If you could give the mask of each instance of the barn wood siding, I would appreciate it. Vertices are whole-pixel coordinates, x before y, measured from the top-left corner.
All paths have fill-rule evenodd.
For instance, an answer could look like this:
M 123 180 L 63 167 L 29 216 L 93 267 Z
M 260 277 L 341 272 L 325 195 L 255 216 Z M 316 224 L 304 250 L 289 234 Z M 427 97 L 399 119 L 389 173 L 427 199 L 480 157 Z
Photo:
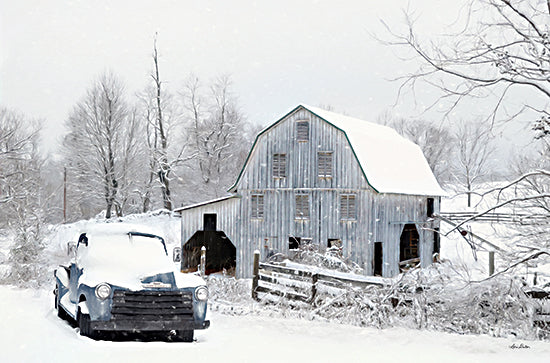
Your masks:
M 239 251 L 242 247 L 237 244 L 240 240 L 238 234 L 240 221 L 239 217 L 240 203 L 240 198 L 232 198 L 213 203 L 179 211 L 181 215 L 181 236 L 182 246 L 198 231 L 203 229 L 203 215 L 212 213 L 217 215 L 216 228 L 217 232 L 222 230 Z
M 327 247 L 328 239 L 342 239 L 344 256 L 362 267 L 367 275 L 373 275 L 374 242 L 383 242 L 383 276 L 395 276 L 399 271 L 399 242 L 404 224 L 389 222 L 414 221 L 426 221 L 427 197 L 376 193 L 368 185 L 344 133 L 306 110 L 299 109 L 261 135 L 250 157 L 237 186 L 238 193 L 242 196 L 241 220 L 246 222 L 241 224 L 241 235 L 244 249 L 237 252 L 238 275 L 250 277 L 252 269 L 252 252 L 258 248 L 264 257 L 268 249 L 288 253 L 288 241 L 290 236 L 309 238 L 323 250 Z M 339 203 L 341 194 L 356 194 L 357 220 L 344 222 L 340 217 Z M 417 227 L 420 239 L 420 253 L 423 266 L 430 264 L 434 233 L 423 231 L 427 224 L 419 223 Z M 333 151 L 333 176 L 329 178 L 318 177 L 317 154 L 321 152 Z M 250 220 L 250 195 L 259 191 L 264 192 L 265 210 L 263 220 Z M 297 192 L 308 192 L 310 200 L 310 219 L 295 219 L 295 196 Z M 272 156 L 277 153 L 285 153 L 287 157 L 287 177 L 282 179 L 272 177 Z M 296 141 L 296 122 L 298 121 L 309 120 L 309 141 Z
M 260 135 L 235 188 L 240 197 L 182 211 L 182 240 L 184 244 L 198 230 L 202 229 L 202 214 L 215 212 L 218 216 L 218 230 L 223 230 L 237 248 L 237 277 L 248 277 L 252 275 L 253 251 L 259 249 L 264 259 L 268 249 L 278 252 L 287 253 L 289 236 L 309 238 L 323 250 L 327 247 L 328 239 L 341 239 L 344 256 L 362 267 L 367 275 L 373 275 L 374 242 L 383 242 L 383 276 L 394 276 L 399 273 L 399 250 L 400 238 L 405 222 L 415 222 L 419 235 L 420 254 L 422 266 L 431 264 L 433 241 L 433 232 L 424 230 L 438 225 L 427 223 L 427 196 L 415 196 L 395 194 L 379 194 L 369 186 L 344 133 L 301 107 Z M 357 219 L 353 221 L 341 221 L 339 206 L 341 194 L 356 194 Z M 333 151 L 333 172 L 330 178 L 318 177 L 317 154 L 321 152 Z M 309 193 L 310 219 L 296 219 L 295 196 L 297 192 Z M 286 153 L 286 178 L 273 178 L 272 162 L 274 153 Z M 264 193 L 264 218 L 252 219 L 251 204 L 251 194 Z M 296 141 L 296 120 L 309 120 L 309 140 L 305 141 Z M 435 213 L 439 212 L 439 199 L 436 197 L 434 205 Z

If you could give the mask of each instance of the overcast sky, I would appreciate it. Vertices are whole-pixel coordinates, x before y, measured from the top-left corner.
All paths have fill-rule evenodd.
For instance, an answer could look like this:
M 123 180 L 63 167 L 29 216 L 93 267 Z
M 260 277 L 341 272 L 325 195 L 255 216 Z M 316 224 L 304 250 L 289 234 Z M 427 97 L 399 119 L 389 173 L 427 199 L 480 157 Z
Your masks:
M 152 65 L 151 55 L 154 35 L 157 31 L 161 76 L 171 91 L 177 91 L 191 72 L 206 81 L 222 73 L 232 75 L 235 91 L 243 111 L 251 121 L 264 125 L 273 122 L 301 102 L 313 105 L 331 105 L 337 111 L 368 120 L 374 120 L 386 109 L 403 116 L 416 117 L 421 108 L 415 106 L 412 97 L 405 97 L 393 108 L 399 84 L 388 80 L 413 69 L 414 65 L 400 60 L 393 50 L 381 44 L 368 34 L 387 35 L 380 18 L 398 30 L 403 24 L 402 10 L 408 4 L 403 0 L 319 1 L 103 1 L 66 1 L 0 0 L 0 105 L 16 109 L 30 116 L 44 119 L 48 146 L 62 135 L 62 125 L 73 105 L 82 97 L 94 78 L 106 70 L 111 70 L 123 79 L 129 95 L 142 90 L 147 83 Z M 410 6 L 415 10 L 419 29 L 426 34 L 439 32 L 455 19 L 461 1 L 414 0 Z M 420 93 L 416 99 L 421 105 L 431 96 Z M 456 117 L 468 118 L 472 115 L 463 114 Z M 438 114 L 427 115 L 436 120 Z

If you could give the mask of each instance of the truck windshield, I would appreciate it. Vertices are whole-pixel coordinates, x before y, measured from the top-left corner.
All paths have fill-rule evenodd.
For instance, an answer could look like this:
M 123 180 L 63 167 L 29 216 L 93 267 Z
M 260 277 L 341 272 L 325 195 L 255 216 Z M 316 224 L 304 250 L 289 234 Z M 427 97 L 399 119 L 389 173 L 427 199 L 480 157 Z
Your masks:
M 124 269 L 129 271 L 147 273 L 156 273 L 161 272 L 172 266 L 167 256 L 166 249 L 163 238 L 153 235 L 138 233 L 129 233 L 127 234 L 102 234 L 96 235 L 92 234 L 88 235 L 88 246 L 83 246 L 78 249 L 78 254 L 77 259 L 80 266 L 85 268 L 102 269 Z

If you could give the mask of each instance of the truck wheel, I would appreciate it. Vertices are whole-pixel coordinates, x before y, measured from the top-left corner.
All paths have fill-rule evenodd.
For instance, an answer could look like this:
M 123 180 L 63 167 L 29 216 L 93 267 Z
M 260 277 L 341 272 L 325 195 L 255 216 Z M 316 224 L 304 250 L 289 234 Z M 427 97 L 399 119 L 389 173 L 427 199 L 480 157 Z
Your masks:
M 181 330 L 183 331 L 178 331 L 177 334 L 178 340 L 182 341 L 183 342 L 193 342 L 194 336 L 194 331 L 192 330 Z
M 80 335 L 88 337 L 92 339 L 95 339 L 96 335 L 96 331 L 94 331 L 91 327 L 89 314 L 82 314 L 79 308 L 77 315 L 77 320 L 78 326 L 80 330 Z
M 56 283 L 55 289 L 53 293 L 54 293 L 54 307 L 58 312 L 58 317 L 59 315 L 59 309 L 58 302 L 59 288 L 57 284 Z
M 57 316 L 61 319 L 64 320 L 68 320 L 68 315 L 60 304 L 59 292 L 59 288 L 57 284 L 56 287 L 54 291 L 55 300 L 54 301 L 54 306 L 57 312 Z

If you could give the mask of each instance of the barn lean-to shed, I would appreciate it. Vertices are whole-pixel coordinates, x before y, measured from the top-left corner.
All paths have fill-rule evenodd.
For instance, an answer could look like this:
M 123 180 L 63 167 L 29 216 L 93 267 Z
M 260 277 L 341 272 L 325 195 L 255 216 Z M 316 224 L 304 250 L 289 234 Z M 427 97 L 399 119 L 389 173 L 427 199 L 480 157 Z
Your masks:
M 438 221 L 431 218 L 432 214 L 439 212 L 440 198 L 444 193 L 434 177 L 420 148 L 388 127 L 304 105 L 299 105 L 283 117 L 259 133 L 234 185 L 228 190 L 231 194 L 226 197 L 177 209 L 182 218 L 182 245 L 184 253 L 183 268 L 194 265 L 200 243 L 207 245 L 207 255 L 221 256 L 221 260 L 210 260 L 212 270 L 235 265 L 237 277 L 250 277 L 252 273 L 253 250 L 259 249 L 264 257 L 267 253 L 280 252 L 285 253 L 303 243 L 314 243 L 322 250 L 334 244 L 340 245 L 344 256 L 362 267 L 367 275 L 395 276 L 400 270 L 400 262 L 419 260 L 422 266 L 428 266 L 439 248 Z M 216 250 L 231 251 L 230 243 L 234 248 L 234 254 L 228 255 Z

